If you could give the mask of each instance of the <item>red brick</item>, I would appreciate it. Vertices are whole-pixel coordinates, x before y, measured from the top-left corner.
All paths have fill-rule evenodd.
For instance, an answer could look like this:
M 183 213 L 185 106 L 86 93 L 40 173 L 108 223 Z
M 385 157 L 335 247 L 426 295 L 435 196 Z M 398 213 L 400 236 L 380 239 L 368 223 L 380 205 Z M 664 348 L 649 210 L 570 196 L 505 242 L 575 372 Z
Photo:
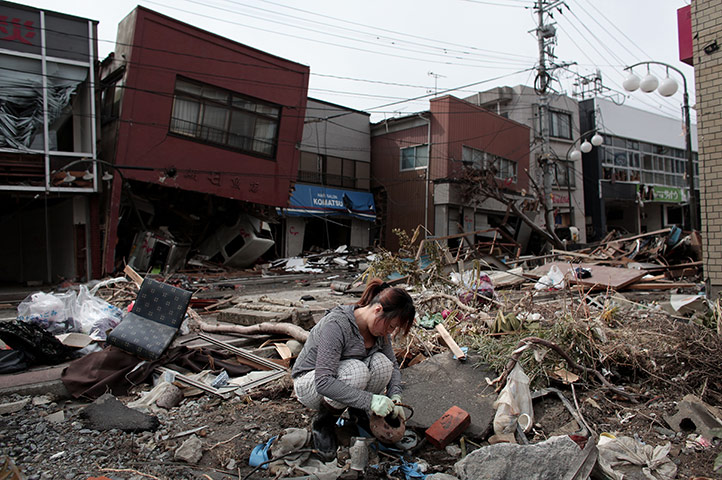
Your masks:
M 424 432 L 428 441 L 438 448 L 443 448 L 462 434 L 466 429 L 470 425 L 471 421 L 469 413 L 457 406 L 453 406 L 448 410 L 433 424 Z

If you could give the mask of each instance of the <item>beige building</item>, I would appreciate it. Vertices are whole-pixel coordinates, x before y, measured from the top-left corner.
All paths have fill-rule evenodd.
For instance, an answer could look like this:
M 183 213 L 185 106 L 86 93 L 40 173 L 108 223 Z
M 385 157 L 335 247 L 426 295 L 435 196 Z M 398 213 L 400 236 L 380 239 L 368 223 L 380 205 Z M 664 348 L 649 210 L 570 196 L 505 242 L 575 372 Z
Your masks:
M 694 0 L 691 5 L 691 14 L 693 45 L 693 60 L 695 72 L 696 103 L 701 183 L 700 187 L 701 221 L 703 241 L 703 263 L 709 298 L 715 299 L 722 290 L 722 49 L 719 45 L 722 41 L 722 3 L 718 0 Z
M 579 243 L 586 243 L 584 189 L 581 159 L 574 161 L 569 158 L 572 148 L 579 145 L 581 134 L 586 132 L 580 132 L 579 110 L 578 101 L 565 95 L 549 95 L 548 120 L 551 151 L 555 160 L 552 184 L 552 202 L 554 209 L 555 227 L 565 227 L 574 226 L 579 229 Z M 464 99 L 470 103 L 484 107 L 500 115 L 530 127 L 530 156 L 529 161 L 531 177 L 537 181 L 539 185 L 543 185 L 542 170 L 539 165 L 542 143 L 539 118 L 540 106 L 540 98 L 533 88 L 522 84 L 512 87 L 504 86 L 477 93 Z M 543 215 L 537 215 L 537 222 L 544 223 Z

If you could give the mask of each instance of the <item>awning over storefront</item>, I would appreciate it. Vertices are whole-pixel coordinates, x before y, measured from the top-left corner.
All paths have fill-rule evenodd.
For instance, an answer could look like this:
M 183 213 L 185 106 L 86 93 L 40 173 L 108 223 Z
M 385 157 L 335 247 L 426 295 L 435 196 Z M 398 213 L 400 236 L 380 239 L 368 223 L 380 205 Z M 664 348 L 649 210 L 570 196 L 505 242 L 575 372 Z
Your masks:
M 290 199 L 288 208 L 281 209 L 282 213 L 288 216 L 346 216 L 374 222 L 376 216 L 372 193 L 330 188 L 321 186 L 297 184 Z

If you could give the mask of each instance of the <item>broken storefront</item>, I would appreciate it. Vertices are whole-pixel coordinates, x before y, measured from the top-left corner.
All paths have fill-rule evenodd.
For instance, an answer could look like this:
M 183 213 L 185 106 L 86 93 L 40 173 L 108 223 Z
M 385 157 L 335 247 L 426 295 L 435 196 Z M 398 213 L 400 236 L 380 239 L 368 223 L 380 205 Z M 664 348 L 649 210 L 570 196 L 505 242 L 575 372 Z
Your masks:
M 376 209 L 372 193 L 296 183 L 287 208 L 279 209 L 279 213 L 284 217 L 284 255 L 288 257 L 298 255 L 315 247 L 331 249 L 344 245 L 361 248 L 366 248 L 371 244 L 374 233 L 374 223 L 376 219 Z

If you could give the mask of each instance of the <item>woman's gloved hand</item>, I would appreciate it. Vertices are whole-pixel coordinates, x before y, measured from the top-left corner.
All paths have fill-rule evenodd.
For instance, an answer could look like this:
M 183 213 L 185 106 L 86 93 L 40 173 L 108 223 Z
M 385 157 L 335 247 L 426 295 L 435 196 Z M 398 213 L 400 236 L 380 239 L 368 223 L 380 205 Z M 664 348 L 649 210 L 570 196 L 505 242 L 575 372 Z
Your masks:
M 393 402 L 389 397 L 382 395 L 378 395 L 374 394 L 372 398 L 371 405 L 371 411 L 377 415 L 382 417 L 386 416 L 393 411 L 395 406 Z
M 395 418 L 399 418 L 403 421 L 407 420 L 406 419 L 406 415 L 405 411 L 403 407 L 399 405 L 401 402 L 401 395 L 395 394 L 390 397 L 392 401 L 395 405 L 392 412 L 392 416 Z

